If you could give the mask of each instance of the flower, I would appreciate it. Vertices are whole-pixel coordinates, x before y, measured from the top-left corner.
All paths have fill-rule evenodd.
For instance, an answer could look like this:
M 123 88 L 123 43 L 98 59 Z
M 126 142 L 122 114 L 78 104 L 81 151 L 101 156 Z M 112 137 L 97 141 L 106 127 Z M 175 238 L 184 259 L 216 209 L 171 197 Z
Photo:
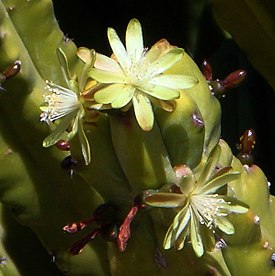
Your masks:
M 221 149 L 218 144 L 211 153 L 200 175 L 197 180 L 189 167 L 183 165 L 176 168 L 176 173 L 180 180 L 179 187 L 173 192 L 159 192 L 148 196 L 145 200 L 147 204 L 155 207 L 176 208 L 179 210 L 167 232 L 164 241 L 164 248 L 169 249 L 174 245 L 178 250 L 183 249 L 187 236 L 190 236 L 192 246 L 197 256 L 200 257 L 204 254 L 204 247 L 213 247 L 214 243 L 214 234 L 217 229 L 229 235 L 234 234 L 235 230 L 233 225 L 226 216 L 232 213 L 243 213 L 247 212 L 249 208 L 245 203 L 241 202 L 235 198 L 219 194 L 217 191 L 231 181 L 239 177 L 239 172 L 232 171 L 230 166 L 217 170 L 216 166 L 219 159 Z
M 81 104 L 78 98 L 78 95 L 73 91 L 55 84 L 47 80 L 46 79 L 47 88 L 51 94 L 49 95 L 44 95 L 44 99 L 47 104 L 49 104 L 45 107 L 41 107 L 42 111 L 45 111 L 41 115 L 41 121 L 44 121 L 48 123 L 52 122 L 65 116 L 71 114 L 72 117 L 76 117 L 81 107 Z M 66 128 L 69 126 L 67 124 Z
M 49 147 L 55 144 L 60 140 L 70 141 L 77 133 L 78 135 L 81 147 L 81 151 L 86 165 L 90 164 L 91 158 L 89 143 L 83 128 L 83 123 L 85 114 L 85 110 L 80 98 L 81 94 L 79 91 L 79 85 L 83 86 L 83 84 L 77 82 L 71 78 L 68 69 L 67 59 L 64 53 L 61 49 L 58 49 L 58 53 L 65 80 L 69 88 L 65 88 L 50 81 L 46 80 L 46 88 L 49 92 L 43 96 L 46 104 L 46 105 L 39 108 L 43 111 L 40 116 L 40 121 L 45 122 L 49 125 L 52 131 L 43 141 L 43 147 Z M 84 78 L 80 74 L 80 78 L 84 84 Z
M 166 40 L 162 40 L 157 43 L 148 51 L 144 48 L 141 24 L 137 19 L 132 19 L 128 25 L 126 33 L 126 49 L 114 29 L 108 28 L 108 36 L 109 42 L 114 54 L 113 58 L 97 53 L 94 66 L 88 74 L 100 84 L 93 91 L 94 100 L 99 104 L 108 105 L 115 109 L 127 110 L 133 105 L 135 115 L 138 123 L 142 129 L 146 131 L 151 130 L 154 122 L 154 115 L 151 102 L 156 103 L 159 101 L 168 101 L 176 99 L 180 97 L 180 89 L 186 89 L 192 87 L 197 83 L 197 79 L 191 76 L 176 74 L 164 74 L 164 72 L 180 60 L 184 54 L 184 50 L 180 48 L 170 46 Z

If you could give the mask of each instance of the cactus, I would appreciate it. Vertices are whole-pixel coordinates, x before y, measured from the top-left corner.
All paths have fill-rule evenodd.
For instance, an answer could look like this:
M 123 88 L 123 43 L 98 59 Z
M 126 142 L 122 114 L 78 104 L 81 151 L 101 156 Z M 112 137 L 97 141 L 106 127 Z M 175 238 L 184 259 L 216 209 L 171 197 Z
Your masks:
M 107 32 L 113 55 L 109 58 L 96 49 L 77 47 L 72 41 L 65 38 L 55 19 L 51 0 L 24 1 L 20 0 L 6 0 L 0 2 L 0 69 L 1 73 L 0 110 L 0 173 L 1 227 L 3 235 L 10 235 L 6 217 L 34 233 L 61 273 L 68 275 L 136 275 L 140 274 L 165 275 L 252 275 L 275 275 L 274 262 L 275 199 L 270 194 L 267 180 L 261 169 L 252 163 L 252 151 L 255 143 L 254 136 L 246 133 L 240 140 L 240 153 L 236 158 L 227 143 L 220 138 L 221 110 L 218 98 L 224 91 L 216 88 L 209 72 L 205 69 L 204 76 L 194 61 L 182 48 L 174 46 L 164 39 L 157 42 L 149 49 L 144 49 L 141 23 L 136 19 L 130 20 L 126 32 L 126 47 L 121 41 L 114 29 L 109 28 Z M 12 252 L 17 250 L 16 245 L 10 246 L 2 240 L 0 248 L 0 268 L 3 275 L 38 275 L 30 269 L 19 267 L 17 258 Z M 219 83 L 228 88 L 239 83 L 244 75 L 238 71 Z M 51 269 L 50 262 L 37 264 L 45 273 Z M 37 249 L 31 242 L 26 245 L 33 249 L 34 256 Z

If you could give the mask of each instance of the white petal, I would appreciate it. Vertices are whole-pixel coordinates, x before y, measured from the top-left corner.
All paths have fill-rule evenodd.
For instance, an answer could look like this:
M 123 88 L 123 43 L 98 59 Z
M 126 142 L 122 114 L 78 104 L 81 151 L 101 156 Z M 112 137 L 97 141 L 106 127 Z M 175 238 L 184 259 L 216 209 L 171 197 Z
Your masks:
M 152 106 L 149 99 L 142 93 L 136 93 L 136 94 L 133 98 L 133 103 L 134 111 L 137 121 L 139 125 L 144 131 L 148 131 L 152 129 L 154 122 L 154 115 L 153 111 Z
M 189 232 L 189 226 L 187 226 L 181 233 L 177 239 L 174 243 L 174 247 L 175 246 L 177 250 L 181 250 L 184 246 L 185 242 L 186 239 L 189 234 L 190 230 Z
M 165 54 L 173 48 L 166 39 L 161 39 L 152 46 L 148 51 L 145 56 L 143 60 L 144 64 L 148 64 L 151 63 L 161 56 Z
M 97 53 L 96 56 L 96 60 L 94 66 L 96 68 L 103 70 L 115 72 L 121 72 L 121 68 L 117 61 L 116 61 L 113 59 L 102 54 Z
M 61 66 L 61 70 L 63 74 L 64 80 L 65 80 L 67 85 L 69 85 L 68 82 L 72 78 L 70 74 L 69 68 L 68 67 L 68 63 L 66 55 L 63 50 L 59 47 L 58 49 L 57 47 L 57 54 L 59 61 L 59 62 Z
M 184 170 L 186 170 L 186 174 L 182 176 L 181 175 L 180 184 L 180 189 L 182 194 L 186 195 L 191 193 L 194 188 L 195 184 L 196 184 L 196 180 L 194 175 L 190 168 L 186 166 L 183 167 L 187 168 L 185 167 L 189 168 Z
M 136 89 L 136 88 L 130 85 L 126 85 L 122 90 L 120 95 L 111 103 L 112 107 L 117 109 L 125 106 L 132 100 L 134 93 Z
M 69 114 L 61 119 L 59 123 L 56 127 L 50 134 L 50 135 L 45 138 L 43 142 L 43 146 L 45 147 L 49 147 L 55 144 L 62 138 L 63 138 L 64 133 L 67 129 L 71 123 L 76 114 L 71 113 L 73 114 Z
M 127 72 L 129 67 L 130 67 L 131 63 L 125 48 L 121 41 L 116 32 L 113 28 L 108 28 L 108 31 L 107 31 L 109 42 L 114 54 L 122 68 L 125 72 Z
M 144 85 L 142 86 L 140 86 L 139 89 L 150 95 L 158 99 L 163 100 L 171 100 L 179 98 L 180 94 L 181 93 L 177 90 L 161 86 L 155 85 L 156 86 Z
M 128 55 L 131 60 L 131 62 L 137 62 L 141 59 L 144 49 L 143 41 L 142 30 L 140 22 L 136 19 L 132 19 L 129 23 L 127 28 L 126 35 L 126 47 Z
M 126 82 L 126 78 L 122 70 L 120 72 L 118 71 L 115 72 L 98 69 L 97 68 L 93 68 L 89 70 L 88 75 L 97 81 L 101 83 L 109 84 L 112 83 L 124 83 Z
M 197 256 L 200 257 L 203 255 L 204 251 L 203 243 L 200 234 L 197 219 L 196 215 L 192 212 L 191 213 L 191 222 L 190 233 L 192 246 Z
M 221 195 L 215 198 L 220 201 L 222 202 L 218 204 L 221 212 L 225 211 L 224 210 L 229 213 L 244 213 L 248 211 L 249 210 L 249 206 L 243 202 L 233 197 L 225 196 Z
M 235 171 L 231 171 L 219 176 L 212 179 L 200 188 L 199 192 L 201 193 L 208 194 L 215 193 L 218 189 L 227 184 L 227 183 L 236 179 L 239 178 L 240 174 L 239 172 Z
M 164 249 L 170 249 L 172 247 L 175 240 L 174 237 L 173 225 L 171 225 L 166 233 L 163 244 Z
M 217 227 L 223 232 L 229 235 L 234 234 L 235 232 L 234 226 L 232 224 L 226 217 L 215 217 L 214 222 Z
M 146 73 L 152 77 L 162 73 L 168 69 L 181 59 L 184 53 L 183 49 L 178 48 L 174 48 L 169 51 L 169 52 L 164 55 L 163 55 L 150 64 L 150 65 L 147 70 L 148 72 Z
M 159 75 L 161 76 L 157 76 L 150 80 L 149 83 L 166 87 L 177 90 L 180 89 L 187 89 L 192 87 L 198 83 L 198 81 L 195 77 L 191 76 L 183 75 Z
M 188 205 L 187 205 L 183 208 L 185 209 L 183 213 L 183 217 L 182 217 L 178 226 L 176 230 L 175 228 L 176 234 L 175 239 L 179 239 L 178 238 L 182 231 L 184 231 L 185 227 L 187 226 L 189 221 L 190 221 L 190 211 L 188 207 Z
M 97 103 L 103 104 L 107 104 L 112 103 L 115 99 L 121 95 L 121 93 L 125 86 L 124 84 L 112 84 L 100 90 L 95 93 L 94 98 Z
M 94 60 L 95 51 L 87 48 L 85 47 L 79 47 L 77 50 L 77 55 L 83 62 L 87 64 L 92 65 Z
M 175 193 L 166 193 L 158 192 L 160 193 L 155 193 L 149 196 L 145 199 L 146 204 L 148 204 L 155 207 L 170 208 L 176 208 L 182 206 L 186 203 L 186 197 L 181 194 Z M 179 212 L 182 213 L 182 212 L 183 211 Z M 176 218 L 178 217 L 177 215 Z
M 198 183 L 195 189 L 195 191 L 196 193 L 200 193 L 202 187 L 205 183 L 209 181 L 214 172 L 214 170 L 219 160 L 221 152 L 221 148 L 218 144 L 210 153 L 207 160 L 206 164 L 205 164 L 202 172 L 198 180 Z
M 81 151 L 85 162 L 85 165 L 88 165 L 91 161 L 91 152 L 89 142 L 86 135 L 83 126 L 83 124 L 80 120 L 79 123 L 79 128 L 78 135 L 81 147 Z

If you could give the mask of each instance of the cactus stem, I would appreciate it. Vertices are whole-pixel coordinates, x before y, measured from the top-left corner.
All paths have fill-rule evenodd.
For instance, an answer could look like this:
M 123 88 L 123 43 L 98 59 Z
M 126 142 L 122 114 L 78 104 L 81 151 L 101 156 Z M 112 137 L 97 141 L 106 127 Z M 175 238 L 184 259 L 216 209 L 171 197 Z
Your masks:
M 132 109 L 131 107 L 128 111 L 124 112 L 119 111 L 119 113 L 117 113 L 117 115 L 121 123 L 123 123 L 123 124 L 126 128 L 130 128 L 132 125 L 132 121 L 131 119 L 133 115 L 134 117 L 134 114 Z

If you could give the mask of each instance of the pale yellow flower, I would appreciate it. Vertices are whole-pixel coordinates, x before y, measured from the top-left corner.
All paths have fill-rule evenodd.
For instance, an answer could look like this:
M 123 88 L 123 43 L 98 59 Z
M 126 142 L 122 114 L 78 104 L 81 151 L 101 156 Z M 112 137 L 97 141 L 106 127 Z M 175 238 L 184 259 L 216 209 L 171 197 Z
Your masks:
M 100 86 L 95 87 L 94 99 L 98 104 L 108 105 L 112 108 L 117 109 L 128 110 L 132 104 L 137 121 L 142 129 L 147 131 L 152 128 L 154 121 L 154 116 L 152 102 L 156 101 L 168 101 L 176 99 L 180 97 L 180 90 L 189 88 L 193 86 L 197 83 L 197 79 L 193 77 L 180 74 L 164 74 L 166 70 L 170 68 L 180 60 L 184 54 L 184 50 L 180 48 L 170 46 L 167 42 L 162 41 L 156 44 L 148 51 L 144 48 L 141 24 L 137 19 L 132 19 L 128 25 L 126 33 L 126 48 L 123 44 L 114 29 L 108 27 L 108 36 L 109 42 L 114 54 L 114 58 L 110 58 L 104 55 L 97 53 L 94 68 L 90 70 L 89 75 L 98 82 Z
M 196 179 L 191 170 L 185 166 L 178 168 L 178 171 L 184 171 L 177 192 L 161 192 L 150 195 L 144 200 L 147 204 L 155 207 L 174 208 L 178 211 L 171 226 L 169 227 L 164 240 L 164 248 L 168 249 L 174 246 L 179 250 L 183 248 L 188 236 L 190 238 L 193 249 L 198 257 L 203 255 L 205 245 L 209 245 L 214 246 L 214 234 L 217 229 L 229 235 L 234 234 L 235 230 L 233 224 L 227 219 L 228 214 L 237 213 L 241 214 L 247 212 L 249 208 L 245 203 L 241 202 L 235 198 L 224 195 L 218 194 L 218 190 L 229 182 L 239 177 L 239 172 L 232 171 L 230 167 L 223 168 L 217 171 L 216 167 L 220 154 L 220 146 L 218 145 L 212 152 L 209 157 L 200 176 Z
M 85 110 L 81 101 L 80 88 L 83 89 L 87 78 L 85 72 L 85 65 L 77 83 L 74 79 L 72 79 L 68 70 L 67 59 L 64 52 L 59 48 L 57 53 L 58 53 L 60 61 L 61 67 L 64 73 L 64 78 L 67 84 L 68 88 L 63 87 L 50 81 L 46 80 L 46 89 L 49 91 L 44 95 L 45 105 L 40 107 L 42 111 L 40 118 L 41 122 L 45 122 L 50 126 L 51 132 L 43 141 L 43 147 L 49 147 L 55 144 L 60 140 L 70 141 L 77 133 L 78 135 L 82 154 L 86 165 L 90 164 L 91 158 L 90 147 L 83 126 Z

